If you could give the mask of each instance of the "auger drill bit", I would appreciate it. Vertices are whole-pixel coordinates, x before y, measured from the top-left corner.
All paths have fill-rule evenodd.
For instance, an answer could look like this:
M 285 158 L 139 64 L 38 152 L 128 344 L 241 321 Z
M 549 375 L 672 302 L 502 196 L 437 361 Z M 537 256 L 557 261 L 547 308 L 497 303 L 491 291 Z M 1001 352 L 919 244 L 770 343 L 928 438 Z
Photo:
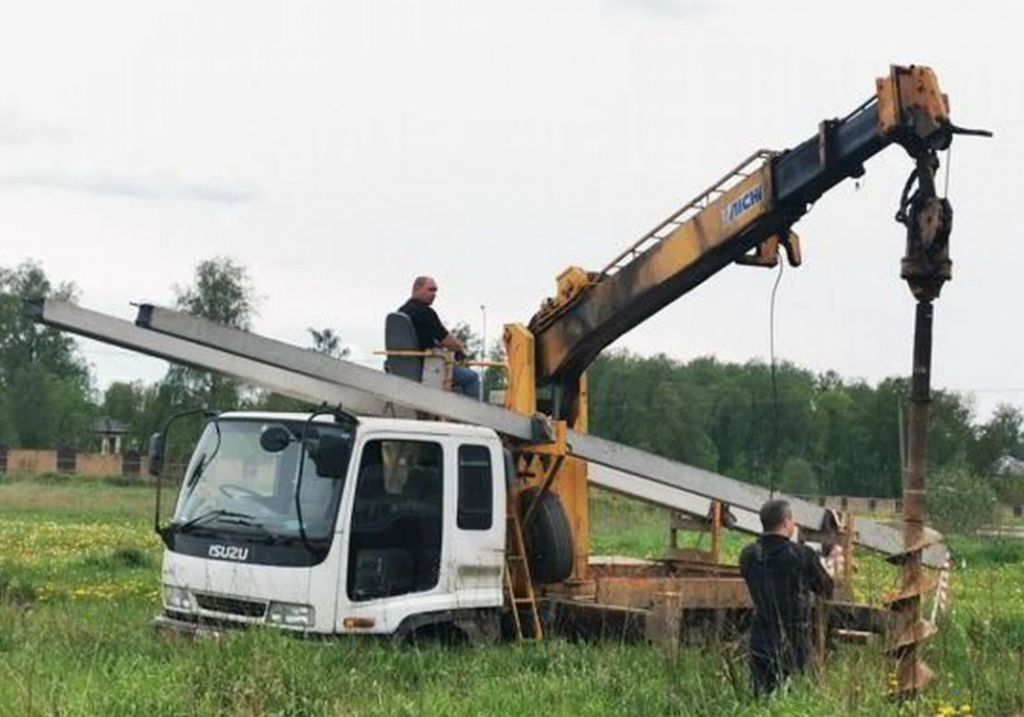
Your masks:
M 906 280 L 917 303 L 915 315 L 908 460 L 904 483 L 903 511 L 904 525 L 904 552 L 890 557 L 889 561 L 902 566 L 901 587 L 885 597 L 890 613 L 885 651 L 897 659 L 896 696 L 900 699 L 913 698 L 933 680 L 934 673 L 920 657 L 921 645 L 938 631 L 935 625 L 921 617 L 921 599 L 934 589 L 937 581 L 926 572 L 922 562 L 922 550 L 943 541 L 942 534 L 925 527 L 926 511 L 925 471 L 927 463 L 933 311 L 933 302 L 939 295 L 942 285 L 952 277 L 948 243 L 952 222 L 952 208 L 947 199 L 936 197 L 934 176 L 939 162 L 933 150 L 919 154 L 915 169 L 907 183 L 896 218 L 907 227 L 906 253 L 901 262 L 901 277 Z

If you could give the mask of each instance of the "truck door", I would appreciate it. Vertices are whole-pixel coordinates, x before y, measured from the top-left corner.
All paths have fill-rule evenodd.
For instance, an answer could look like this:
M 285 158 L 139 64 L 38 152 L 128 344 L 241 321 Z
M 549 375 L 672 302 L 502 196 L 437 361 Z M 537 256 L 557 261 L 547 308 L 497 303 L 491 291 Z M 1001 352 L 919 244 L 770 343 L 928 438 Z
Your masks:
M 392 632 L 407 615 L 446 608 L 444 570 L 446 494 L 452 492 L 450 481 L 446 481 L 444 437 L 367 437 L 360 452 L 355 484 L 348 504 L 348 523 L 343 542 L 345 549 L 339 595 L 338 628 L 350 632 L 354 627 L 370 632 Z
M 452 544 L 452 591 L 457 597 L 458 605 L 469 608 L 500 606 L 503 598 L 502 583 L 504 564 L 506 524 L 505 508 L 506 488 L 504 477 L 504 458 L 500 444 L 495 441 L 477 441 L 467 438 L 458 444 L 454 457 L 456 478 L 455 521 Z
M 408 616 L 501 606 L 503 585 L 506 491 L 502 448 L 496 437 L 412 434 L 367 436 L 357 456 L 355 483 L 342 506 L 345 518 L 337 624 L 338 631 L 393 632 Z

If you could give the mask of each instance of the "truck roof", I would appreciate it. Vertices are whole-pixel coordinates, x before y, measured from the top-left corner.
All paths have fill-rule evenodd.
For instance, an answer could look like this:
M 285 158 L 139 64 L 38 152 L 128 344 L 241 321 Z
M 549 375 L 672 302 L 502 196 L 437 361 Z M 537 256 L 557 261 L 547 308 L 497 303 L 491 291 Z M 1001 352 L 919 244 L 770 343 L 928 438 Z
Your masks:
M 492 429 L 480 426 L 444 421 L 422 420 L 379 417 L 357 416 L 361 430 L 383 430 L 430 434 L 460 435 L 492 438 L 497 435 Z M 227 411 L 218 416 L 222 419 L 232 419 L 277 421 L 303 421 L 309 419 L 309 414 L 302 412 L 238 411 Z M 315 423 L 334 423 L 331 415 L 322 415 L 313 419 Z

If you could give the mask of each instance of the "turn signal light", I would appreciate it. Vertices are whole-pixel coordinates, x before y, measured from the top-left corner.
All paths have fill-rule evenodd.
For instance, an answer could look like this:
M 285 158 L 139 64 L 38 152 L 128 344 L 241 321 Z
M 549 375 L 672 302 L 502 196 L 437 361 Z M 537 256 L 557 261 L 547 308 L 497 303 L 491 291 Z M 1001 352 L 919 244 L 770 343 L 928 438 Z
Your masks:
M 365 629 L 374 627 L 376 621 L 372 618 L 360 617 L 351 617 L 343 619 L 343 627 L 347 629 Z

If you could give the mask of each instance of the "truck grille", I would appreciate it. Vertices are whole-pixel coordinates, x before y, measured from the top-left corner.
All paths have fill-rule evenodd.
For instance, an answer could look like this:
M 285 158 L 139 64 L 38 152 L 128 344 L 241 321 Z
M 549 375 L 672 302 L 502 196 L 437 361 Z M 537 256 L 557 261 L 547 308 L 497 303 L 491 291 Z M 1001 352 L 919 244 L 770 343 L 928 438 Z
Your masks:
M 259 618 L 264 616 L 267 606 L 266 602 L 258 602 L 238 599 L 217 595 L 196 593 L 195 597 L 198 604 L 202 609 L 232 615 Z

